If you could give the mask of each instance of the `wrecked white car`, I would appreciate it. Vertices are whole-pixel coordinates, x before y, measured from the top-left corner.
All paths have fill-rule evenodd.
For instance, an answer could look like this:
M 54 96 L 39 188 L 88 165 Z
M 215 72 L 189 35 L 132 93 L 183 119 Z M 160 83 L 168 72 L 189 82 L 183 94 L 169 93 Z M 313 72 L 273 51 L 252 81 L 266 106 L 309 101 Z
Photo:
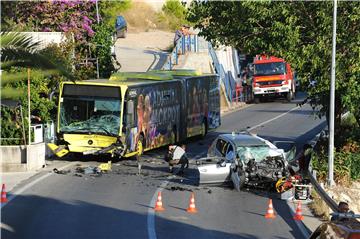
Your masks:
M 207 158 L 197 161 L 199 174 L 199 184 L 217 184 L 232 183 L 237 190 L 240 190 L 244 185 L 263 186 L 267 187 L 270 184 L 274 184 L 279 179 L 289 174 L 289 161 L 294 158 L 296 149 L 294 145 L 287 153 L 284 149 L 279 149 L 276 144 L 255 135 L 234 133 L 230 134 L 222 134 L 217 137 L 209 148 Z M 277 141 L 278 144 L 286 141 Z M 291 142 L 292 146 L 295 143 Z

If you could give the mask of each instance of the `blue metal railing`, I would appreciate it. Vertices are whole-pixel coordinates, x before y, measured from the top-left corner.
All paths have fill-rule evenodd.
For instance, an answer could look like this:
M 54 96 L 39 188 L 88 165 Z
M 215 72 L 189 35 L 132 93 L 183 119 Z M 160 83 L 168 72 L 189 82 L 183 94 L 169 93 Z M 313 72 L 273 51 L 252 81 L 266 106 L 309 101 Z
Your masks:
M 183 55 L 187 52 L 198 52 L 199 48 L 197 47 L 199 46 L 198 41 L 198 36 L 196 35 L 190 35 L 188 36 L 184 36 L 178 40 L 176 45 L 173 50 L 169 55 L 166 62 L 162 68 L 164 70 L 172 70 L 174 65 L 180 64 L 179 63 L 179 54 Z

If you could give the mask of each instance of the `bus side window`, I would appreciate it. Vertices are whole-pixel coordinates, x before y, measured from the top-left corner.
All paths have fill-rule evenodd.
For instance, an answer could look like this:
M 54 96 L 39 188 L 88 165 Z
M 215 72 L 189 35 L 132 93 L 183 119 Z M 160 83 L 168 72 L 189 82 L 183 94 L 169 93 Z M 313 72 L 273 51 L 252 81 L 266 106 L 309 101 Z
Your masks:
M 131 127 L 134 125 L 134 102 L 131 100 L 130 99 L 127 103 L 126 108 L 126 124 Z

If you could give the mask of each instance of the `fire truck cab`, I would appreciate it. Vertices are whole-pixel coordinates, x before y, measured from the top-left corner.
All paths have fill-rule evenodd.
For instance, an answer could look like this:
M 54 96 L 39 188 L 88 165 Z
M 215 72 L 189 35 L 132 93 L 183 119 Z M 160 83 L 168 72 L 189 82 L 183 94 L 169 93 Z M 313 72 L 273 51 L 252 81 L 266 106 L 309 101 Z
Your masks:
M 285 97 L 287 101 L 291 101 L 295 96 L 295 91 L 296 87 L 294 78 L 294 74 L 290 66 L 284 59 L 271 56 L 261 55 L 257 55 L 254 59 L 253 91 L 253 95 L 255 103 L 259 103 L 261 98 L 278 97 Z

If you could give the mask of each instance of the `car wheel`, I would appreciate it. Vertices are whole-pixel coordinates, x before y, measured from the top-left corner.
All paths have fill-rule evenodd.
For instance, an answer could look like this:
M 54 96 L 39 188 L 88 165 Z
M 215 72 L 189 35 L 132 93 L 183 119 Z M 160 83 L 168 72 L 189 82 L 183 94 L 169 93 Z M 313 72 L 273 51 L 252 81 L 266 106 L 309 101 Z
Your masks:
M 242 190 L 244 188 L 245 182 L 246 177 L 244 172 L 241 170 L 239 170 L 238 173 L 240 180 L 240 190 Z

